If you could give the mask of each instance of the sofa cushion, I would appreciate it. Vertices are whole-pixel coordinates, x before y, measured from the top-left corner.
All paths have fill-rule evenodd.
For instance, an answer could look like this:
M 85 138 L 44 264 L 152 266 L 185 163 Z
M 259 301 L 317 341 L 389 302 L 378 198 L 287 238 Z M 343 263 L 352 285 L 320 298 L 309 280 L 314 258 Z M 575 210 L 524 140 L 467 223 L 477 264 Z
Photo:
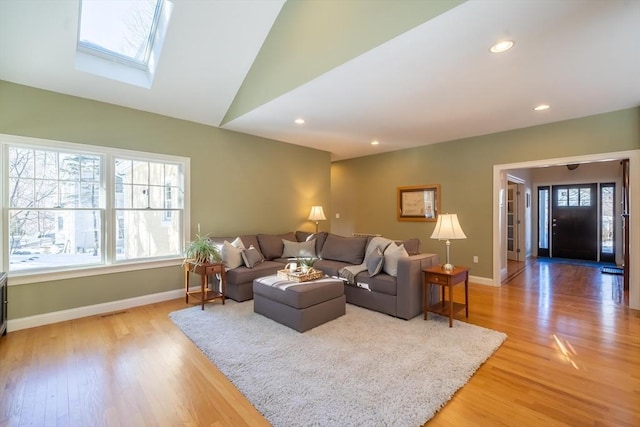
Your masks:
M 283 268 L 283 264 L 270 261 L 265 261 L 256 265 L 252 269 L 245 266 L 241 266 L 232 270 L 228 270 L 226 273 L 226 279 L 227 285 L 238 285 L 248 283 L 252 283 L 253 280 L 260 277 L 276 274 L 278 270 Z
M 367 268 L 370 278 L 378 274 L 382 271 L 384 260 L 384 255 L 380 249 L 376 248 L 374 252 L 370 255 L 367 261 Z
M 244 263 L 248 268 L 252 268 L 256 265 L 262 263 L 264 259 L 261 253 L 252 245 L 247 249 L 242 249 L 242 258 Z
M 343 262 L 323 259 L 319 259 L 313 264 L 314 269 L 320 270 L 325 274 L 332 277 L 339 277 L 339 271 L 343 268 L 352 264 L 350 264 Z
M 356 279 L 355 278 L 356 283 L 366 284 L 366 286 L 370 291 L 393 296 L 397 296 L 397 278 L 384 273 L 379 274 L 374 277 L 370 277 L 367 271 L 357 274 Z
M 231 243 L 226 240 L 223 243 L 221 250 L 221 255 L 222 261 L 227 269 L 233 269 L 243 265 L 242 252 L 244 246 L 242 240 L 238 237 Z
M 321 257 L 325 259 L 345 262 L 351 264 L 358 265 L 362 263 L 364 258 L 367 239 L 366 237 L 344 237 L 333 234 L 329 234 L 326 239 L 322 250 Z
M 410 256 L 412 255 L 416 255 L 420 253 L 420 239 L 416 238 L 410 238 L 401 242 L 407 252 Z
M 245 248 L 248 248 L 252 246 L 255 248 L 264 256 L 260 248 L 258 240 L 256 235 L 241 235 L 240 237 L 243 243 Z
M 398 262 L 400 258 L 409 256 L 407 252 L 402 244 L 399 246 L 392 242 L 387 248 L 384 253 L 384 263 L 383 268 L 384 272 L 391 276 L 395 277 L 397 276 Z
M 290 232 L 285 234 L 280 235 L 258 234 L 257 237 L 259 244 L 261 252 L 266 260 L 270 260 L 282 257 L 283 252 L 284 248 L 283 240 L 295 241 L 295 236 L 293 232 Z
M 329 233 L 328 232 L 324 232 L 310 233 L 302 231 L 296 231 L 296 238 L 298 242 L 307 241 L 314 239 L 316 240 L 316 253 L 318 257 L 321 253 L 322 249 Z
M 292 258 L 301 257 L 312 258 L 316 258 L 316 240 L 312 239 L 308 241 L 300 242 L 295 242 L 283 239 L 284 248 L 282 254 L 281 258 Z

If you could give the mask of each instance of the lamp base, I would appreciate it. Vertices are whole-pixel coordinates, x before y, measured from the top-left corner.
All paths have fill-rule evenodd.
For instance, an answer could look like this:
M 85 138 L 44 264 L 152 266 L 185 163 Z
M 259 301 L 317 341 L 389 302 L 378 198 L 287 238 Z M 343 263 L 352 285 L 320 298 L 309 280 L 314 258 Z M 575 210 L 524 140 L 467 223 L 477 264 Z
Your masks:
M 445 271 L 449 272 L 454 270 L 455 266 L 451 264 L 447 263 L 446 263 L 442 265 L 442 269 Z

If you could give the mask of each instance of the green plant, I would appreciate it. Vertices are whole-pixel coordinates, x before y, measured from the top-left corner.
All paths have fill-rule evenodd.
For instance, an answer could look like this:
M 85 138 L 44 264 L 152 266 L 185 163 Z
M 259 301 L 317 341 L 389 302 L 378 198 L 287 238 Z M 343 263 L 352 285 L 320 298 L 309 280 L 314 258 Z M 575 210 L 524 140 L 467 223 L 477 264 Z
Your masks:
M 305 257 L 297 257 L 296 260 L 299 266 L 305 266 L 311 268 L 317 260 L 317 258 Z
M 183 263 L 190 262 L 196 266 L 198 266 L 210 262 L 217 262 L 221 261 L 221 256 L 220 251 L 216 245 L 210 240 L 208 235 L 200 235 L 198 232 L 195 239 L 189 243 L 185 251 L 185 259 Z

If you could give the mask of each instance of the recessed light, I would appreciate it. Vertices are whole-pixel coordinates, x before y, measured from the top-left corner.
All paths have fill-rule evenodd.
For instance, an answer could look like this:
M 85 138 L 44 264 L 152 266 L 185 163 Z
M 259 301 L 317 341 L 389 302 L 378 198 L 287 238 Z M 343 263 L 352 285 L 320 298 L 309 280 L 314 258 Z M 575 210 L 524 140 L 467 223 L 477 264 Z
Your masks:
M 506 51 L 510 49 L 514 46 L 514 42 L 509 40 L 505 40 L 507 41 L 502 41 L 495 44 L 489 50 L 493 53 L 501 53 Z
M 534 108 L 535 111 L 541 111 L 546 110 L 550 108 L 550 106 L 546 104 L 541 104 L 535 107 Z
M 305 123 L 305 120 L 302 118 L 298 118 L 294 120 L 294 124 L 295 123 L 299 125 L 301 125 Z
M 371 143 L 371 145 L 379 145 L 379 141 L 377 140 L 373 140 Z

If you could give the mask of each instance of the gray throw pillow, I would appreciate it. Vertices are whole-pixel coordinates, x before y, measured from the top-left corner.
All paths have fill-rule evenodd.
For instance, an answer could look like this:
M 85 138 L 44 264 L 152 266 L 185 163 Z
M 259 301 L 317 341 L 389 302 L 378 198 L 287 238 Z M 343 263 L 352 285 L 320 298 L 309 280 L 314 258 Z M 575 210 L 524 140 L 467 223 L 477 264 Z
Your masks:
M 258 250 L 255 247 L 251 246 L 247 249 L 242 250 L 242 258 L 245 264 L 248 268 L 252 268 L 256 265 L 262 263 L 264 259 Z
M 373 254 L 369 255 L 367 262 L 367 268 L 370 278 L 380 273 L 382 270 L 384 262 L 384 256 L 382 252 L 379 248 L 376 248 Z
M 316 258 L 316 240 L 314 239 L 308 241 L 302 242 L 296 242 L 285 240 L 283 238 L 284 249 L 282 254 L 282 258 L 292 258 L 299 257 Z

